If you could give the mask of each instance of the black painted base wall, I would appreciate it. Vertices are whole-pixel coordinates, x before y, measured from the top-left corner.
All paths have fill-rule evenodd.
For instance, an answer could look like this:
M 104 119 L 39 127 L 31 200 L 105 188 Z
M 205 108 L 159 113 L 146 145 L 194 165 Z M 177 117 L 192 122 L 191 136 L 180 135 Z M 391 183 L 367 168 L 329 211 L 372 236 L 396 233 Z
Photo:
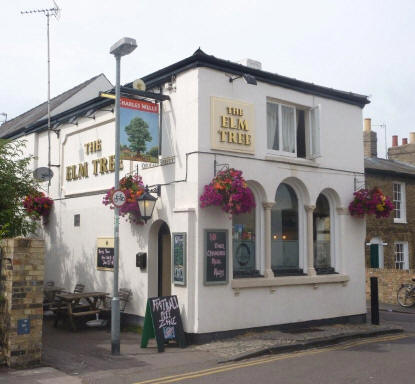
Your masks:
M 233 337 L 249 332 L 259 332 L 273 330 L 281 330 L 301 328 L 335 324 L 359 324 L 366 323 L 366 313 L 363 314 L 344 316 L 332 318 L 285 324 L 249 328 L 225 331 L 196 334 L 197 333 L 186 333 L 186 339 L 188 344 L 201 344 Z
M 275 325 L 260 327 L 256 327 L 232 330 L 227 331 L 204 333 L 199 334 L 193 333 L 185 333 L 187 344 L 202 344 L 214 341 L 230 338 L 241 335 L 248 332 L 259 332 L 273 330 L 280 330 L 293 329 L 307 327 L 316 327 L 324 325 L 339 324 L 359 324 L 366 323 L 366 313 L 363 314 L 353 315 L 324 319 L 301 322 Z M 143 326 L 144 322 L 144 318 L 136 315 L 124 313 L 122 321 L 123 325 Z

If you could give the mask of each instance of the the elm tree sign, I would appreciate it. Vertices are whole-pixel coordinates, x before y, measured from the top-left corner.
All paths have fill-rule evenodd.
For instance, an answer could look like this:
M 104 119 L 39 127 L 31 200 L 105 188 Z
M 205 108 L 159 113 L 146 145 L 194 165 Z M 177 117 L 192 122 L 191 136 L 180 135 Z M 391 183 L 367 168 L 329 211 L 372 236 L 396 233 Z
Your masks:
M 121 159 L 148 162 L 158 162 L 159 148 L 159 108 L 158 104 L 153 103 L 140 100 L 121 98 L 120 103 L 120 149 Z

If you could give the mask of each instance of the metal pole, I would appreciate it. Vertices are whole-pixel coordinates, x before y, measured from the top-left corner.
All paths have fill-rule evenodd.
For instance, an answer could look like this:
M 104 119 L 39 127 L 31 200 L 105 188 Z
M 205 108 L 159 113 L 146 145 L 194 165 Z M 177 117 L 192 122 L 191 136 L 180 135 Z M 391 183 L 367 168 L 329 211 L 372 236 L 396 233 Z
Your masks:
M 113 355 L 120 355 L 120 307 L 118 287 L 119 263 L 119 211 L 118 207 L 114 207 L 114 268 L 113 291 L 113 296 L 111 304 L 111 350 Z M 116 89 L 115 112 L 115 191 L 119 188 L 120 149 L 120 64 L 121 56 L 115 56 L 116 62 Z
M 379 325 L 379 311 L 378 290 L 378 278 L 376 277 L 370 277 L 371 297 L 371 323 L 375 325 Z
M 47 59 L 48 81 L 48 93 L 47 106 L 48 128 L 48 168 L 52 167 L 51 166 L 51 145 L 50 132 L 51 126 L 50 105 L 50 46 L 49 25 L 49 16 L 50 16 L 49 12 L 46 13 L 47 21 Z M 51 184 L 51 180 L 49 178 L 48 183 L 48 195 L 49 193 L 49 189 Z

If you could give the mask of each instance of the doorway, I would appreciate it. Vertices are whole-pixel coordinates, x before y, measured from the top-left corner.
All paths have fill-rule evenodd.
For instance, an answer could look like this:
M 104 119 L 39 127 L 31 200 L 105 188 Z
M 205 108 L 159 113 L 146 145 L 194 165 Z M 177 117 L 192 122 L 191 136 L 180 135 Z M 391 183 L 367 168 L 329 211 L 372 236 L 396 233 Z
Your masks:
M 379 245 L 377 244 L 371 244 L 370 247 L 370 268 L 379 268 Z
M 171 296 L 171 237 L 169 228 L 166 223 L 163 223 L 160 228 L 158 234 L 158 296 Z

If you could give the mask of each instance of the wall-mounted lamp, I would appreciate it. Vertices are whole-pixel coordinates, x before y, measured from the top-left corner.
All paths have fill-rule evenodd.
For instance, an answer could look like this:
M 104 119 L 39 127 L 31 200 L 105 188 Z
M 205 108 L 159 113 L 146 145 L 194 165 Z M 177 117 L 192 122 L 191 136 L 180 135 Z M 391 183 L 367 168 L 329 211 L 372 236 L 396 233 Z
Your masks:
M 140 210 L 141 218 L 146 222 L 151 219 L 156 202 L 158 198 L 161 194 L 161 187 L 162 186 L 158 185 L 151 189 L 146 186 L 145 191 L 138 199 L 138 205 Z M 154 197 L 151 193 L 156 193 L 158 197 Z
M 240 79 L 238 78 L 243 78 L 247 84 L 252 85 L 257 85 L 257 81 L 255 77 L 255 76 L 247 74 L 242 74 L 242 75 L 234 77 L 229 76 L 229 82 L 231 83 L 235 80 Z

